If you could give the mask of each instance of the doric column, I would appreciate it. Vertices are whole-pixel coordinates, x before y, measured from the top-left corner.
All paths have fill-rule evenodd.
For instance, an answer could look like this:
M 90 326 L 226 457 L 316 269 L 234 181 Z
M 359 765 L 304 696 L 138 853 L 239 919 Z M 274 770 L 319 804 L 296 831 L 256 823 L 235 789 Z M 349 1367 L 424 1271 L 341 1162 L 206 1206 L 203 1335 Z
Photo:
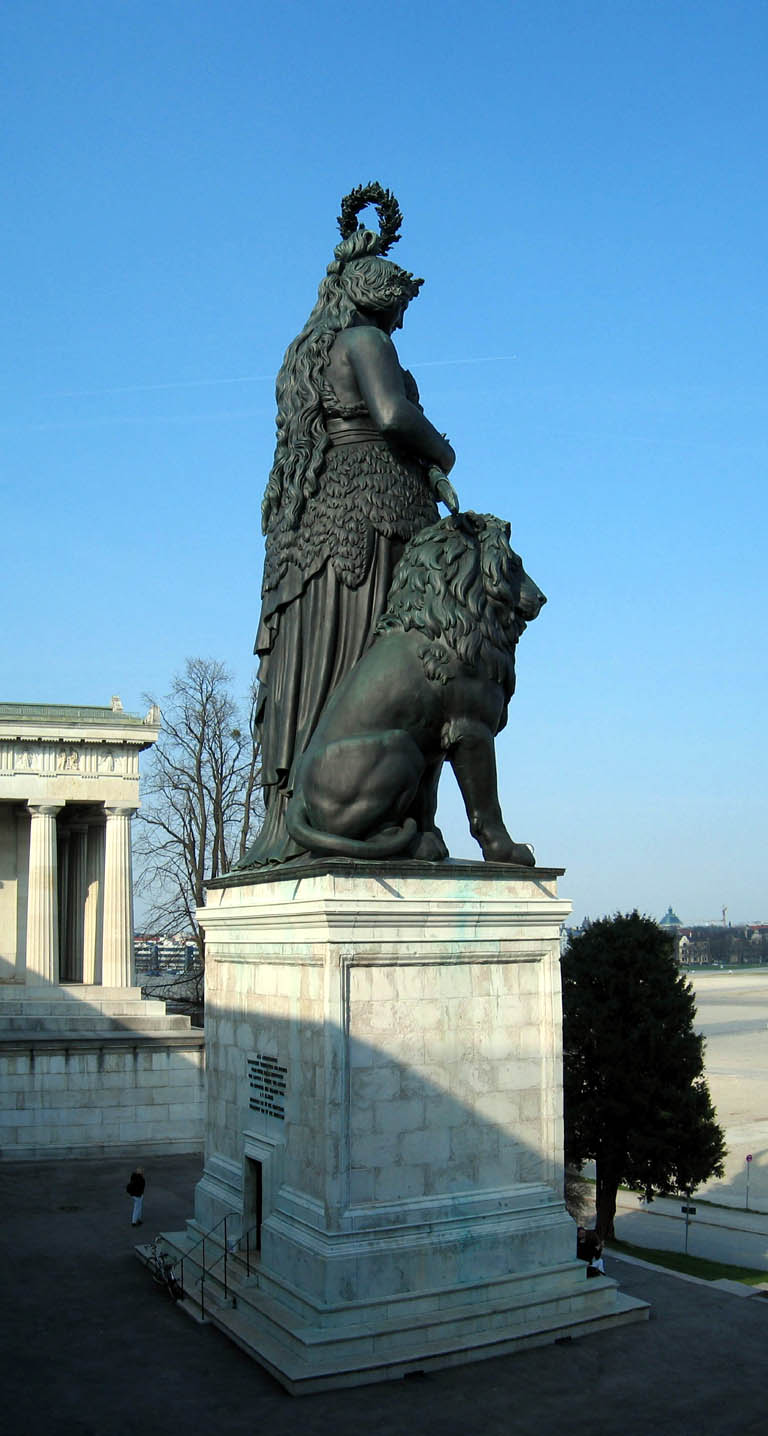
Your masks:
M 88 984 L 101 984 L 102 952 L 102 923 L 104 856 L 104 826 L 102 822 L 89 823 L 87 840 L 86 893 L 85 903 L 83 947 L 83 983 Z
M 27 804 L 31 816 L 29 858 L 26 953 L 27 983 L 55 984 L 59 981 L 58 962 L 58 914 L 56 816 L 63 804 Z
M 68 970 L 68 952 L 67 948 L 68 934 L 69 874 L 69 831 L 64 825 L 57 827 L 58 910 L 59 946 L 59 976 L 61 981 Z
M 83 982 L 83 946 L 85 906 L 87 887 L 87 846 L 88 824 L 83 822 L 70 822 L 67 944 L 68 960 L 61 979 L 72 982 Z
M 106 810 L 107 815 L 105 849 L 102 982 L 105 987 L 128 987 L 133 985 L 133 934 L 131 844 L 131 819 L 136 811 L 136 807 L 108 806 Z

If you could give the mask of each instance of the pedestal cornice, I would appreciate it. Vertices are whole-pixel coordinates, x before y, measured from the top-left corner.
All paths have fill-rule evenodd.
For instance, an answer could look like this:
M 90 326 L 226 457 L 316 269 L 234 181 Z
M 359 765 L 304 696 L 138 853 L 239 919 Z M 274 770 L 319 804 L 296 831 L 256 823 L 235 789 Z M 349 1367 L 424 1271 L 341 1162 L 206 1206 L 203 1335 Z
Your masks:
M 557 879 L 563 869 L 526 868 L 484 863 L 406 864 L 368 864 L 330 861 L 231 874 L 208 884 L 207 904 L 197 915 L 207 934 L 227 945 L 226 961 L 234 957 L 257 921 L 264 958 L 268 960 L 264 945 L 290 944 L 298 957 L 297 944 L 358 944 L 417 943 L 422 952 L 468 942 L 494 944 L 513 937 L 520 953 L 527 939 L 556 938 L 572 907 L 569 901 L 557 898 Z
M 379 878 L 383 881 L 398 877 L 405 881 L 412 878 L 455 882 L 461 879 L 482 879 L 495 882 L 527 880 L 548 881 L 564 875 L 566 868 L 537 866 L 533 867 L 479 861 L 451 859 L 441 863 L 418 861 L 358 861 L 340 858 L 317 858 L 234 871 L 206 882 L 207 890 L 256 886 L 277 882 L 300 881 L 327 876 L 337 880 L 365 877 Z

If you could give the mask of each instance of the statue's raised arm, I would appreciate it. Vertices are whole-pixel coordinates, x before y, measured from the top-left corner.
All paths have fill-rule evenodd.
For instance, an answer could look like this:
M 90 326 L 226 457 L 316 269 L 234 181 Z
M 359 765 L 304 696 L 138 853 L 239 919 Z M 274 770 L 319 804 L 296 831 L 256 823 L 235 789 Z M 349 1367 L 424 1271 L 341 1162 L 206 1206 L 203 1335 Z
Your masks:
M 337 394 L 347 393 L 362 401 L 370 418 L 378 432 L 413 458 L 418 458 L 447 472 L 453 467 L 454 455 L 451 447 L 425 416 L 417 400 L 414 380 L 401 369 L 394 345 L 388 333 L 373 324 L 357 323 L 339 335 L 333 347 L 328 368 L 328 381 Z

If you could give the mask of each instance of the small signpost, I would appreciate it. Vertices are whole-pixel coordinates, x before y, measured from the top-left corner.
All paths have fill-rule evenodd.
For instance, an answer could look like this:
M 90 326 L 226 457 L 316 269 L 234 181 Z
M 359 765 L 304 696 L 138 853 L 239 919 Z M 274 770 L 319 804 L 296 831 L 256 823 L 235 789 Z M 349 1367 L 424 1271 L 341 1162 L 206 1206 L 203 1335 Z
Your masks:
M 749 1210 L 749 1185 L 751 1164 L 753 1159 L 753 1154 L 747 1154 L 745 1159 L 746 1163 L 746 1197 L 745 1204 L 746 1210 Z
M 688 1241 L 690 1217 L 696 1214 L 697 1209 L 695 1205 L 690 1204 L 690 1193 L 687 1193 L 688 1203 L 681 1205 L 681 1210 L 685 1217 L 685 1253 L 687 1256 L 688 1250 Z

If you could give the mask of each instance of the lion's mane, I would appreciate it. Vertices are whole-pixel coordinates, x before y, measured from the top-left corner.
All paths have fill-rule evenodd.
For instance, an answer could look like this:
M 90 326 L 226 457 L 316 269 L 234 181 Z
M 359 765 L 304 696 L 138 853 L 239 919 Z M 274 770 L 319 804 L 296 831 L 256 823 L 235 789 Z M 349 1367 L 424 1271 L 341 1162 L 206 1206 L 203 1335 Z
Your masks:
M 508 697 L 515 691 L 514 657 L 517 640 L 525 626 L 525 616 L 520 610 L 522 563 L 509 544 L 509 524 L 493 516 L 469 512 L 446 517 L 416 535 L 407 545 L 392 579 L 387 610 L 375 629 L 376 636 L 399 631 L 416 631 L 429 640 L 419 652 L 428 677 L 444 683 L 455 673 L 456 659 L 472 668 L 479 668 L 502 686 Z

